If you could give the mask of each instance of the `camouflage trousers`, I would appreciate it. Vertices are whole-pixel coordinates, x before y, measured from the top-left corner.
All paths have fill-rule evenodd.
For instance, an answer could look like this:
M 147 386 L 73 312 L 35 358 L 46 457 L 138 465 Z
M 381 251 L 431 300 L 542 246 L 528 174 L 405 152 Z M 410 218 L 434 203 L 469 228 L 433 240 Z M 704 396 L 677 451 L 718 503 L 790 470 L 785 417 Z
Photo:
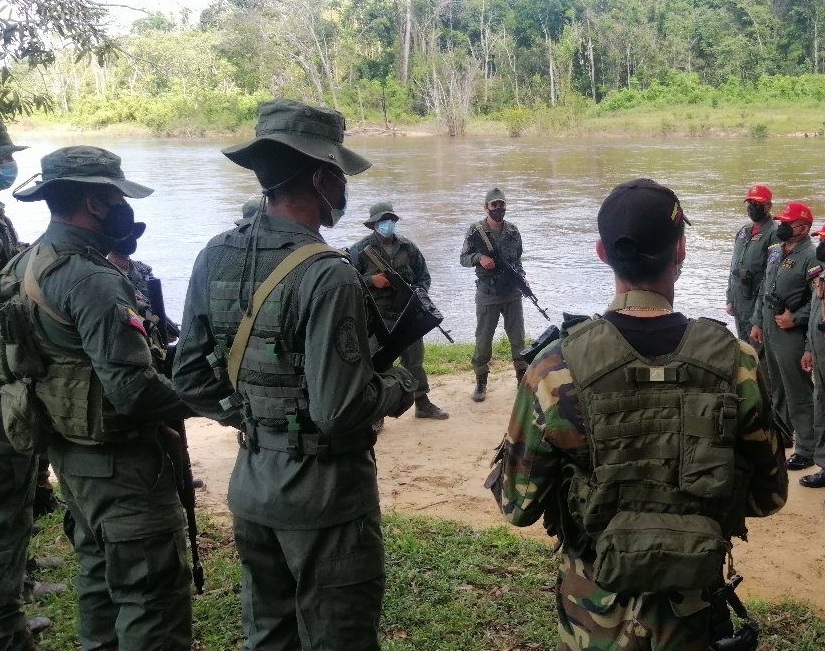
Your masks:
M 702 599 L 699 591 L 668 594 L 647 593 L 639 596 L 629 597 L 603 590 L 592 580 L 593 566 L 578 559 L 573 559 L 565 554 L 561 564 L 556 588 L 560 640 L 556 651 L 708 651 L 711 640 L 710 627 L 710 610 L 708 602 Z

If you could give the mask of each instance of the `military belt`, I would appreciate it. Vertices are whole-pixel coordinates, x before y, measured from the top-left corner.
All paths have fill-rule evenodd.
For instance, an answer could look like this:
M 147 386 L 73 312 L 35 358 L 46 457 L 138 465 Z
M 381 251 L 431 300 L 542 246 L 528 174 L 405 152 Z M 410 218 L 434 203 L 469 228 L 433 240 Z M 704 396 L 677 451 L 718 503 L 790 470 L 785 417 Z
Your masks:
M 287 452 L 292 459 L 299 460 L 305 456 L 332 456 L 367 450 L 373 447 L 378 436 L 371 430 L 352 433 L 345 436 L 331 438 L 325 434 L 317 432 L 292 432 L 278 430 L 264 426 L 258 425 L 254 429 L 254 435 L 258 448 L 274 451 Z

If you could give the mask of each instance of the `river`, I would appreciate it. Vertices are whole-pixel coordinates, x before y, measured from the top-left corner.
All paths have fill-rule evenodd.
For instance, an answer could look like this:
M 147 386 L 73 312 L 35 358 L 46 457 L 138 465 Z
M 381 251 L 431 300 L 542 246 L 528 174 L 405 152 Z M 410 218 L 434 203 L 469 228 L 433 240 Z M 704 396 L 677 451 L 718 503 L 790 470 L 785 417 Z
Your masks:
M 596 216 L 601 201 L 615 184 L 639 176 L 651 177 L 675 190 L 692 225 L 687 228 L 687 259 L 676 289 L 676 307 L 690 316 L 707 316 L 731 322 L 723 310 L 733 235 L 746 220 L 743 199 L 751 183 L 767 183 L 774 191 L 775 215 L 787 201 L 804 201 L 812 207 L 817 229 L 825 222 L 825 208 L 820 196 L 820 175 L 825 166 L 825 142 L 820 138 L 724 139 L 649 139 L 469 137 L 461 140 L 436 137 L 368 137 L 347 138 L 347 144 L 374 162 L 370 171 L 350 179 L 347 213 L 337 227 L 322 234 L 333 246 L 348 246 L 368 233 L 363 224 L 372 203 L 388 199 L 401 217 L 397 232 L 412 239 L 425 254 L 432 277 L 431 296 L 445 316 L 444 325 L 458 341 L 472 342 L 475 327 L 473 270 L 459 266 L 459 254 L 467 226 L 483 216 L 483 198 L 488 187 L 499 186 L 508 196 L 507 217 L 520 228 L 524 244 L 523 261 L 531 286 L 555 323 L 563 312 L 593 313 L 603 309 L 612 295 L 612 274 L 595 256 Z M 39 170 L 39 159 L 53 149 L 72 144 L 93 144 L 120 154 L 127 177 L 156 189 L 151 197 L 132 201 L 138 219 L 148 224 L 135 257 L 151 265 L 164 284 L 169 315 L 179 321 L 195 255 L 212 236 L 231 227 L 244 201 L 259 191 L 253 174 L 224 158 L 219 149 L 243 140 L 182 140 L 73 134 L 17 137 L 12 124 L 12 139 L 31 148 L 17 154 L 21 182 Z M 49 217 L 44 202 L 18 203 L 7 190 L 0 195 L 23 240 L 31 241 L 44 229 Z M 526 299 L 524 307 L 528 336 L 537 336 L 548 324 Z M 430 333 L 428 340 L 437 341 L 440 335 Z

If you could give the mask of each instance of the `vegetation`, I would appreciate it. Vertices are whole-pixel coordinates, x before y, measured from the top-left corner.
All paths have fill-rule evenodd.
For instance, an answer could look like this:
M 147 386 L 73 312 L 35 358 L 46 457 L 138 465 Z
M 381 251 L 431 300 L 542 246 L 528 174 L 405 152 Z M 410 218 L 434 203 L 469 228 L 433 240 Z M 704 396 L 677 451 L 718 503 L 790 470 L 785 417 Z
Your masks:
M 558 559 L 548 544 L 519 537 L 505 527 L 479 531 L 454 523 L 389 513 L 384 516 L 384 533 L 387 556 L 387 588 L 381 627 L 385 651 L 480 651 L 490 649 L 555 649 L 556 627 L 554 585 Z M 239 600 L 240 569 L 228 526 L 205 516 L 200 523 L 202 532 L 200 538 L 207 579 L 205 595 L 195 597 L 194 607 L 196 651 L 223 651 L 240 648 L 242 637 Z M 805 605 L 787 600 L 778 603 L 754 602 L 747 604 L 763 624 L 760 651 L 821 651 L 825 642 L 825 621 Z M 42 636 L 41 646 L 56 651 L 76 650 L 76 594 L 71 590 L 28 607 L 29 614 L 51 616 L 55 626 Z M 68 544 L 62 532 L 59 513 L 43 520 L 43 530 L 34 538 L 34 551 L 37 556 L 63 556 L 67 561 L 59 569 L 40 573 L 41 579 L 70 583 L 76 571 Z
M 474 344 L 466 343 L 449 344 L 445 343 L 425 343 L 424 368 L 428 375 L 443 375 L 463 373 L 472 371 L 471 359 L 474 351 Z M 493 357 L 491 361 L 491 367 L 494 372 L 508 368 L 512 368 L 512 362 L 510 346 L 508 341 L 503 338 L 495 342 L 493 346 Z
M 76 62 L 73 52 L 57 52 L 50 67 L 35 74 L 18 71 L 25 83 L 54 100 L 56 119 L 87 128 L 132 122 L 160 133 L 202 133 L 207 130 L 234 129 L 253 120 L 257 103 L 276 94 L 329 105 L 344 112 L 351 124 L 394 126 L 435 119 L 442 131 L 459 136 L 479 120 L 496 120 L 512 137 L 531 131 L 571 131 L 584 119 L 593 124 L 606 116 L 625 115 L 630 126 L 638 112 L 670 109 L 680 117 L 686 110 L 707 116 L 689 125 L 689 135 L 704 135 L 716 131 L 717 109 L 736 106 L 743 113 L 781 107 L 818 111 L 825 95 L 822 31 L 825 0 L 447 0 L 215 0 L 194 22 L 186 9 L 179 16 L 157 12 L 135 23 L 131 34 L 119 40 L 119 54 L 92 65 Z M 745 116 L 730 127 L 757 138 L 774 133 L 773 121 Z M 822 130 L 822 116 L 803 127 L 812 134 Z M 658 130 L 667 133 L 682 128 L 678 118 Z M 69 6 L 86 6 L 86 0 L 74 0 Z

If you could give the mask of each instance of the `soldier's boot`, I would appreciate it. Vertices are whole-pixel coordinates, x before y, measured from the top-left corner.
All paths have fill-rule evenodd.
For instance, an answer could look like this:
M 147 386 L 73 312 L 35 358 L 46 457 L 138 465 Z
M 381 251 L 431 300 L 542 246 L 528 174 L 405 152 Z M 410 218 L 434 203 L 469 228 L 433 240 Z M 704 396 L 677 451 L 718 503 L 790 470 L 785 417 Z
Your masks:
M 0 636 L 0 651 L 41 651 L 37 645 L 31 633 L 27 628 L 6 636 Z
M 476 378 L 477 382 L 475 390 L 471 397 L 474 402 L 481 402 L 485 400 L 487 391 L 488 372 L 476 374 Z
M 67 591 L 68 587 L 66 584 L 58 583 L 35 581 L 31 589 L 31 599 L 34 600 L 40 599 L 44 597 L 56 594 L 60 594 Z
M 527 369 L 524 367 L 515 367 L 516 381 L 517 387 L 520 386 L 522 380 L 525 374 Z
M 65 504 L 56 497 L 52 488 L 50 487 L 37 486 L 35 490 L 35 495 L 33 507 L 33 517 L 37 519 L 65 507 Z
M 426 394 L 415 399 L 415 418 L 428 418 L 442 420 L 449 418 L 449 413 L 443 410 L 431 402 Z
M 40 616 L 41 617 L 34 617 L 27 620 L 27 627 L 34 636 L 48 629 L 52 626 L 52 622 L 49 618 Z

